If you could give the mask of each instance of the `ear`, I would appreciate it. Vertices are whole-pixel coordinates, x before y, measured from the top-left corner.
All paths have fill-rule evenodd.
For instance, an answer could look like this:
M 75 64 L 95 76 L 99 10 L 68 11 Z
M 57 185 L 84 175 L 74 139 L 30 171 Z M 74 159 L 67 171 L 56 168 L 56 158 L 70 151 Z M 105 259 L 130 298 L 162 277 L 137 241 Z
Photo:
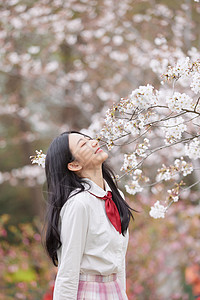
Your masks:
M 68 169 L 71 171 L 79 171 L 83 168 L 82 167 L 77 161 L 73 161 L 73 162 L 68 163 Z

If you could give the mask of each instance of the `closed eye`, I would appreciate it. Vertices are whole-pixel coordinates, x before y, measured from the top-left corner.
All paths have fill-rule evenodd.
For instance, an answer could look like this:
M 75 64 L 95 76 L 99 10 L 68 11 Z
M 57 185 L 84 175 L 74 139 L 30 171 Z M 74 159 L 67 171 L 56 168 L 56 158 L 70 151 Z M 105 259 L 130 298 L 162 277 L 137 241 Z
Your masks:
M 82 139 L 80 139 L 84 141 L 85 138 L 85 140 L 90 141 L 88 140 L 92 140 L 92 138 L 85 136 L 84 139 Z M 82 143 L 80 147 L 83 147 L 86 143 L 86 141 Z

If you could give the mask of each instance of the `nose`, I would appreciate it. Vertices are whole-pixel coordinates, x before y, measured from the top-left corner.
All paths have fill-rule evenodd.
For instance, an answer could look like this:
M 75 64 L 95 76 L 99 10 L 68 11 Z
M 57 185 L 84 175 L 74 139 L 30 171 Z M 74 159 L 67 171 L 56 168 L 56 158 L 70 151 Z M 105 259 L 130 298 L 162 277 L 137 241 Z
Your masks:
M 92 140 L 92 147 L 96 147 L 98 145 L 98 141 L 96 140 Z

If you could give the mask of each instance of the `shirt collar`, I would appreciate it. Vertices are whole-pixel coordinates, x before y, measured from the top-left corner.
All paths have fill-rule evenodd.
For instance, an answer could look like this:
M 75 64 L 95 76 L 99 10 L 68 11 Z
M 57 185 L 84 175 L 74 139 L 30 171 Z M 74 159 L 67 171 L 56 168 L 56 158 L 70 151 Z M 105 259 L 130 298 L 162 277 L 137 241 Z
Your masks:
M 84 181 L 89 183 L 91 187 L 88 191 L 95 195 L 95 196 L 99 197 L 103 197 L 108 194 L 107 193 L 108 191 L 112 191 L 111 190 L 108 184 L 104 178 L 103 181 L 104 179 L 105 190 L 100 187 L 94 182 L 88 178 L 84 178 Z M 84 187 L 88 188 L 87 187 L 89 186 L 85 183 L 83 183 Z

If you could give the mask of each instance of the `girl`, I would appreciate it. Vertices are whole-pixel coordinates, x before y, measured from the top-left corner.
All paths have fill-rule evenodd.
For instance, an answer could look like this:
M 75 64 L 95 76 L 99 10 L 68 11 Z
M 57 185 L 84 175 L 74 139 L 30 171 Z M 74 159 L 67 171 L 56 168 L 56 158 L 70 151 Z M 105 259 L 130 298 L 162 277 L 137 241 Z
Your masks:
M 128 241 L 128 227 L 131 216 L 133 218 L 131 209 L 123 198 L 123 193 L 117 189 L 116 183 L 113 180 L 114 175 L 110 168 L 104 163 L 109 155 L 100 148 L 97 140 L 94 140 L 87 136 L 75 131 L 65 132 L 53 140 L 47 152 L 45 163 L 48 191 L 48 203 L 46 219 L 47 223 L 47 227 L 45 239 L 45 245 L 47 252 L 54 264 L 58 269 L 54 289 L 53 300 L 123 300 L 128 299 L 126 294 L 125 257 Z

